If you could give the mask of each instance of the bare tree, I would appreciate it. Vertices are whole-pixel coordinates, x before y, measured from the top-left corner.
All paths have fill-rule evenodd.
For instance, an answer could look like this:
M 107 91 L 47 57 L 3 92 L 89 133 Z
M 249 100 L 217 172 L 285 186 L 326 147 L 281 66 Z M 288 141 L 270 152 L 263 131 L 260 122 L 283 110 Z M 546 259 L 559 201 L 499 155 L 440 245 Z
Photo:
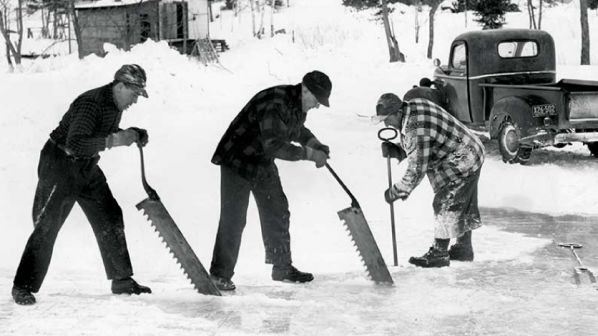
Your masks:
M 429 40 L 427 54 L 427 58 L 430 59 L 432 58 L 433 49 L 434 41 L 434 17 L 437 10 L 442 0 L 427 0 L 429 7 L 430 5 L 429 20 Z
M 413 0 L 413 4 L 415 8 L 415 42 L 419 44 L 419 32 L 420 28 L 419 19 L 419 14 L 422 10 L 422 5 L 421 0 Z
M 543 10 L 543 0 L 539 0 L 539 5 L 538 22 L 538 29 L 541 29 L 542 18 Z
M 527 0 L 527 5 L 529 20 L 529 28 L 532 29 L 537 29 L 535 17 L 533 2 L 533 0 Z
M 80 26 L 79 19 L 77 13 L 75 9 L 75 0 L 69 0 L 69 4 L 70 18 L 69 26 L 72 24 L 75 33 L 75 37 L 77 42 L 78 52 L 78 56 L 81 60 L 84 56 L 82 36 L 82 27 Z
M 405 56 L 400 52 L 399 48 L 398 43 L 390 26 L 388 15 L 388 9 L 387 0 L 382 0 L 382 9 L 383 19 L 387 42 L 389 50 L 390 58 L 389 62 L 405 62 Z
M 527 1 L 527 5 L 529 20 L 529 28 L 532 29 L 541 29 L 541 25 L 543 13 L 543 10 L 544 0 L 538 0 L 538 16 L 537 14 L 538 19 L 536 23 L 536 15 L 535 11 L 536 7 L 533 4 L 533 0 L 529 0 Z M 555 1 L 548 1 L 549 5 L 553 3 Z
M 266 8 L 265 9 L 266 4 L 266 0 L 262 0 L 261 6 L 260 8 L 260 3 L 258 0 L 258 6 L 260 13 L 260 23 L 258 31 L 258 38 L 262 38 L 262 37 L 264 34 L 265 29 L 264 26 L 264 19 Z
M 7 51 L 6 57 L 11 70 L 13 67 L 11 59 L 11 53 L 17 66 L 21 65 L 21 50 L 23 35 L 23 17 L 22 8 L 23 2 L 22 0 L 18 0 L 16 10 L 15 8 L 16 24 L 16 31 L 12 31 L 10 28 L 10 17 L 9 13 L 11 9 L 9 1 L 5 0 L 0 0 L 0 32 L 4 38 L 6 43 Z M 17 41 L 13 42 L 10 38 L 10 33 L 17 33 Z
M 275 36 L 274 35 L 274 17 L 275 5 L 276 1 L 275 0 L 271 0 L 271 6 L 270 19 L 270 23 L 271 37 Z
M 587 0 L 580 0 L 580 6 L 581 36 L 582 40 L 581 53 L 581 65 L 590 65 L 590 41 L 588 19 L 588 4 Z
M 255 38 L 256 34 L 256 27 L 255 10 L 256 10 L 254 7 L 254 0 L 249 0 L 251 12 L 252 20 L 252 34 Z M 259 4 L 257 5 L 259 6 Z M 257 8 L 259 9 L 259 7 Z

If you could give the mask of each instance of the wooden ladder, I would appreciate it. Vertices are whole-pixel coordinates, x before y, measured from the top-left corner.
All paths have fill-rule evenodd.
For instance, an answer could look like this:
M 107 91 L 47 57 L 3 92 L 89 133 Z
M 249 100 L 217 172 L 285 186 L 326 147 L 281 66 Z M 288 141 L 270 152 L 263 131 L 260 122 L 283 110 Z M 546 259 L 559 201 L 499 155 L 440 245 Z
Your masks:
M 213 45 L 209 37 L 203 39 L 198 39 L 195 41 L 195 45 L 193 49 L 192 55 L 199 56 L 201 62 L 207 65 L 209 63 L 220 63 L 218 54 Z

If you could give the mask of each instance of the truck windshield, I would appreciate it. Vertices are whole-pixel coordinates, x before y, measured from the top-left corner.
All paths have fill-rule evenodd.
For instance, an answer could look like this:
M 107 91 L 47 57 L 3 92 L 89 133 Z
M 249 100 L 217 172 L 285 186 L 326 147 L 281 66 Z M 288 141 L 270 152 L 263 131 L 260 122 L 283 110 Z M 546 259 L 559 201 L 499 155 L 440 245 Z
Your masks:
M 508 41 L 500 42 L 498 46 L 498 53 L 501 58 L 510 58 L 529 57 L 533 57 L 538 55 L 538 46 L 536 41 L 528 40 L 524 41 Z

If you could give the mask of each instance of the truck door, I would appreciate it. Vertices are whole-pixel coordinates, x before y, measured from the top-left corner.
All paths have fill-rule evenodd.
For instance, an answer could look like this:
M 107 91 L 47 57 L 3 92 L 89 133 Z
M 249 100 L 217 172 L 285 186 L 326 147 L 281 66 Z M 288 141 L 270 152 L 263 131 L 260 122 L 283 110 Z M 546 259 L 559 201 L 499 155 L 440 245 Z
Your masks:
M 467 44 L 463 41 L 455 41 L 451 49 L 451 54 L 447 69 L 444 74 L 435 74 L 435 76 L 441 79 L 444 83 L 445 100 L 447 100 L 449 112 L 459 120 L 466 123 L 471 123 L 469 107 L 468 73 L 467 69 L 468 61 L 468 56 Z

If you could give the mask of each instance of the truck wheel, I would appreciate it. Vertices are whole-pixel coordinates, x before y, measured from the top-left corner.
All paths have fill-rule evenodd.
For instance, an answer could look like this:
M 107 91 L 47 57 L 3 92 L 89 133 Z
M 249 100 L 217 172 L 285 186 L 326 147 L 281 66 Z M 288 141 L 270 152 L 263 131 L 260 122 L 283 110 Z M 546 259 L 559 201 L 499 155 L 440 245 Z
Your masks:
M 506 121 L 502 123 L 499 132 L 498 139 L 499 149 L 502 156 L 504 162 L 512 163 L 516 163 L 519 151 L 519 145 L 520 135 L 518 130 L 511 121 Z
M 593 156 L 598 157 L 598 142 L 591 142 L 586 144 L 589 150 Z

